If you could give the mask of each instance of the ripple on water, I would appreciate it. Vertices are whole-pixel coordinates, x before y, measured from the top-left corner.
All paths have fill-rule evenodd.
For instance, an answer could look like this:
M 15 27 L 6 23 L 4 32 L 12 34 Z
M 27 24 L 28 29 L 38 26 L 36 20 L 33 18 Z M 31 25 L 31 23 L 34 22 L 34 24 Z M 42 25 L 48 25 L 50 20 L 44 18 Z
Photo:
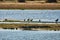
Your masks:
M 10 31 L 12 30 L 6 31 L 7 30 L 3 31 L 0 31 L 0 40 L 60 40 L 60 31 L 23 31 L 21 30 L 19 31 L 20 30 L 16 31 L 18 30 L 13 31 L 15 30 Z

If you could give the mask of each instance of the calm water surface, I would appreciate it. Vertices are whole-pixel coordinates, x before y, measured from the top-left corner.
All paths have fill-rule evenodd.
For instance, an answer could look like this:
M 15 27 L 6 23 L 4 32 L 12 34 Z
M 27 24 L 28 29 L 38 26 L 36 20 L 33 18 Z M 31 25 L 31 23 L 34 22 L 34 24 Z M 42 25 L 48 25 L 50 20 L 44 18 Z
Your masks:
M 17 30 L 13 31 L 15 30 L 6 30 L 2 31 L 1 29 L 0 34 L 0 40 L 60 40 L 60 31 L 27 31 Z
M 60 40 L 60 31 L 27 31 L 17 30 L 13 31 L 15 30 L 0 30 L 0 40 Z M 58 18 L 59 19 L 60 19 L 60 10 L 0 10 L 0 20 L 7 18 L 8 19 L 15 19 L 20 20 L 29 18 L 36 19 L 45 19 L 43 20 L 48 19 L 53 21 Z M 60 21 L 60 20 L 59 20 L 59 21 Z
M 50 21 L 53 21 L 56 20 L 57 18 L 60 19 L 60 10 L 0 10 L 0 21 L 1 19 L 16 19 L 16 20 L 23 20 L 23 19 L 28 19 L 29 18 L 29 19 L 40 19 L 40 20 L 46 20 L 47 22 L 49 19 Z M 60 22 L 60 20 L 59 21 Z M 48 20 L 47 20 L 48 19 Z

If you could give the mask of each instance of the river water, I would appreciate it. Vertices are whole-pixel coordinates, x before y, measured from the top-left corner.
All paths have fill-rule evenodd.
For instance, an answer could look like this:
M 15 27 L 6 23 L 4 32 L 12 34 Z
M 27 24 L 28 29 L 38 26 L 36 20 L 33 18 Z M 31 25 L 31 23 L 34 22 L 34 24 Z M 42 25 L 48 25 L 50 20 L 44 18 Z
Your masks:
M 34 20 L 39 19 L 43 19 L 44 21 L 52 20 L 53 21 L 58 18 L 59 20 L 60 18 L 60 10 L 0 10 L 0 20 L 9 19 L 10 19 L 14 20 L 12 19 L 16 20 L 15 19 L 19 20 L 31 18 L 32 19 L 36 19 Z M 0 40 L 60 40 L 60 31 L 28 31 L 24 30 L 26 31 L 20 30 L 0 30 Z M 47 19 L 48 19 L 49 20 L 47 20 Z M 60 20 L 59 21 L 60 23 Z
M 50 21 L 55 22 L 55 21 L 57 18 L 60 19 L 60 10 L 0 10 L 0 20 L 8 19 L 11 20 L 19 20 L 30 19 L 34 19 L 35 21 L 39 21 L 36 19 L 40 19 L 42 21 Z M 60 23 L 60 20 L 59 21 Z
M 60 40 L 60 31 L 29 31 L 17 30 L 0 30 L 0 40 Z

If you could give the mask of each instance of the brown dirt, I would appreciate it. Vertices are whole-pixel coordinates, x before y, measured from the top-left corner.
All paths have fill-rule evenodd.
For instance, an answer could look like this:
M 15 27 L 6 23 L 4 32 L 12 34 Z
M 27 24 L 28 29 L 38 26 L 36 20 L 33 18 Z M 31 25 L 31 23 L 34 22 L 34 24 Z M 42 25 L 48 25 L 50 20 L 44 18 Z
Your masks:
M 0 3 L 0 9 L 60 9 L 60 3 Z
M 52 28 L 40 28 L 40 29 L 52 30 L 60 30 L 60 24 L 0 24 L 0 28 L 20 28 L 24 26 L 48 26 Z M 38 29 L 39 29 L 39 28 L 38 28 Z

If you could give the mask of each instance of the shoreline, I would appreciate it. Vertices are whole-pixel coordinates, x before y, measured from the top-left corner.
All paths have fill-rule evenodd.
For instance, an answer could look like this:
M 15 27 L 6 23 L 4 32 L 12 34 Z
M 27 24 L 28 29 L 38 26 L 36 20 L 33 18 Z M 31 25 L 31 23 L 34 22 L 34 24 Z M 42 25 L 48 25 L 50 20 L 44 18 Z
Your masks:
M 19 29 L 24 30 L 32 30 L 36 31 L 37 29 L 37 31 L 42 30 L 46 30 L 55 31 L 59 31 L 60 29 L 60 23 L 23 23 L 25 22 L 21 23 L 22 22 L 16 23 L 11 23 L 13 22 L 9 23 L 3 22 L 4 23 L 0 23 L 0 28 L 3 29 L 8 29 L 15 30 L 13 29 L 17 30 L 21 30 Z
M 17 30 L 5 29 L 0 29 L 0 31 L 35 31 L 46 32 L 60 32 L 60 29 L 59 31 L 49 30 Z

